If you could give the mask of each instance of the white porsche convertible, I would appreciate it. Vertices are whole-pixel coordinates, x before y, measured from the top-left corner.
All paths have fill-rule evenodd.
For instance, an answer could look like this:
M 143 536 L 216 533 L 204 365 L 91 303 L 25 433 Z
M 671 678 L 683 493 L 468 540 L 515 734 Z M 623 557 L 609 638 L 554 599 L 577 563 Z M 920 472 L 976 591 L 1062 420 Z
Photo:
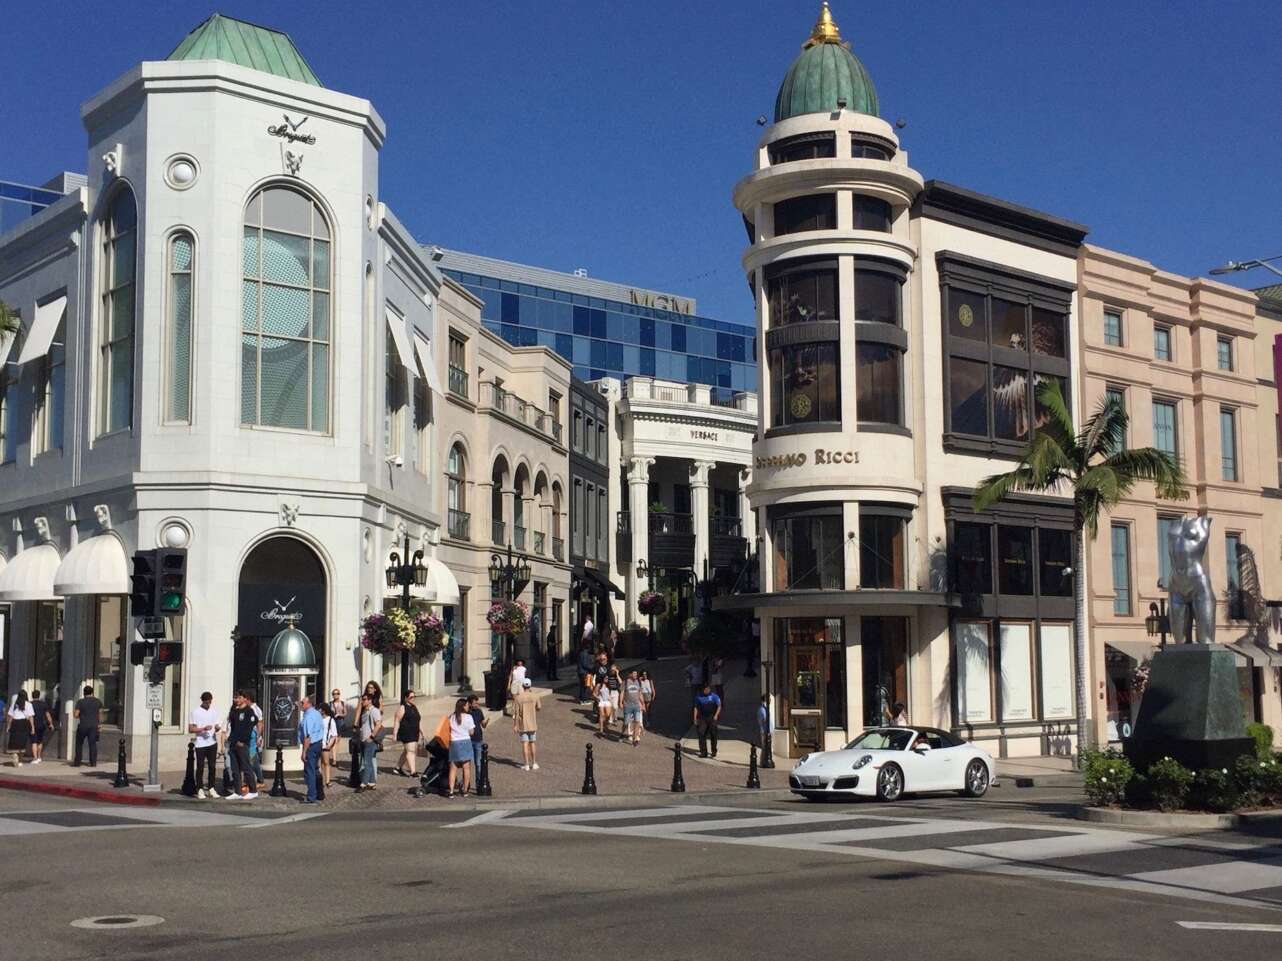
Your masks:
M 993 757 L 985 751 L 942 730 L 920 727 L 885 727 L 866 730 L 841 750 L 812 753 L 801 758 L 790 774 L 789 783 L 792 792 L 808 799 L 865 796 L 894 802 L 906 792 L 956 791 L 973 798 L 982 797 L 997 779 Z

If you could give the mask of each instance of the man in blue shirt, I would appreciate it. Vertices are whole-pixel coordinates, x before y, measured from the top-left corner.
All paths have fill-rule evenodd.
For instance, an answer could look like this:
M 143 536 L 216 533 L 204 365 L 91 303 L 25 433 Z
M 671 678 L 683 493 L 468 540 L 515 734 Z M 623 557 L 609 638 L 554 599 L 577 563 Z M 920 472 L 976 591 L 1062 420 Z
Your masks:
M 708 741 L 711 740 L 711 757 L 716 758 L 717 752 L 718 722 L 722 707 L 721 697 L 712 692 L 710 684 L 705 680 L 700 691 L 695 697 L 692 718 L 698 733 L 700 757 L 708 757 Z
M 304 695 L 300 703 L 301 713 L 298 734 L 302 750 L 301 755 L 304 767 L 304 777 L 306 785 L 306 804 L 317 804 L 317 783 L 319 762 L 325 738 L 325 725 L 323 715 L 313 706 L 309 696 Z

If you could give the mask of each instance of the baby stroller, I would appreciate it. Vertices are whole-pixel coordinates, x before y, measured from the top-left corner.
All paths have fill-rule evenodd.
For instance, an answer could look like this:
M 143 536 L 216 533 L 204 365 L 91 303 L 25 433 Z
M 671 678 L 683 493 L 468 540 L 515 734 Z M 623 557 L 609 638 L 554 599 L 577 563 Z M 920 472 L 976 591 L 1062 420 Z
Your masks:
M 420 777 L 420 784 L 415 796 L 422 797 L 430 790 L 441 792 L 448 787 L 447 783 L 449 767 L 449 752 L 436 737 L 427 741 L 426 746 L 428 761 Z

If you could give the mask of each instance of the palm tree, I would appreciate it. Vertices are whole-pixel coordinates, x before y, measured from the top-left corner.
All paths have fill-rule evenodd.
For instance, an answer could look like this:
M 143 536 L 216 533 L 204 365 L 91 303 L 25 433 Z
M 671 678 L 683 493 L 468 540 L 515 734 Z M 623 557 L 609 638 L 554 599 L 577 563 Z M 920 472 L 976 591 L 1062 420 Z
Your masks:
M 1085 591 L 1086 539 L 1095 540 L 1101 513 L 1109 511 L 1141 481 L 1153 482 L 1158 497 L 1181 500 L 1186 496 L 1183 471 L 1179 463 L 1167 453 L 1154 448 L 1124 449 L 1129 418 L 1121 403 L 1106 396 L 1080 432 L 1076 432 L 1057 380 L 1047 379 L 1038 388 L 1039 422 L 1019 465 L 1010 471 L 985 478 L 972 497 L 975 509 L 981 512 L 1014 492 L 1052 493 L 1071 492 L 1074 506 L 1073 569 L 1076 718 L 1079 764 L 1082 751 L 1092 740 L 1088 732 L 1086 688 L 1087 654 L 1087 615 Z
M 10 335 L 17 332 L 20 326 L 20 315 L 8 305 L 4 301 L 0 300 L 0 337 L 6 335 Z

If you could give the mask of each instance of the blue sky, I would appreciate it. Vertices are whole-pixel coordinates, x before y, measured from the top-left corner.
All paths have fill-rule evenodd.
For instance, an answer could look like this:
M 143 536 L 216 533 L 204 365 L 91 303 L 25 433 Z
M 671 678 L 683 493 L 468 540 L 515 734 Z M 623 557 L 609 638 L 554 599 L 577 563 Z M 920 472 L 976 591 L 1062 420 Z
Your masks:
M 327 86 L 372 99 L 389 126 L 382 164 L 382 196 L 419 238 L 466 250 L 696 296 L 703 314 L 746 322 L 752 307 L 738 263 L 746 237 L 728 196 L 735 181 L 749 172 L 758 114 L 771 114 L 776 87 L 816 18 L 818 0 L 594 2 L 384 3 L 219 0 L 220 6 L 132 2 L 47 4 L 3 0 L 8 39 L 0 107 L 0 178 L 38 184 L 59 170 L 86 168 L 79 104 L 138 61 L 163 57 L 212 10 L 285 29 Z M 1251 2 L 986 0 L 967 3 L 833 0 L 834 17 L 875 80 L 885 118 L 904 118 L 903 143 L 919 172 L 1085 223 L 1091 242 L 1143 257 L 1168 270 L 1195 275 L 1225 260 L 1282 255 L 1278 104 L 1282 69 L 1276 17 Z M 1260 270 L 1230 278 L 1252 287 L 1278 279 Z

